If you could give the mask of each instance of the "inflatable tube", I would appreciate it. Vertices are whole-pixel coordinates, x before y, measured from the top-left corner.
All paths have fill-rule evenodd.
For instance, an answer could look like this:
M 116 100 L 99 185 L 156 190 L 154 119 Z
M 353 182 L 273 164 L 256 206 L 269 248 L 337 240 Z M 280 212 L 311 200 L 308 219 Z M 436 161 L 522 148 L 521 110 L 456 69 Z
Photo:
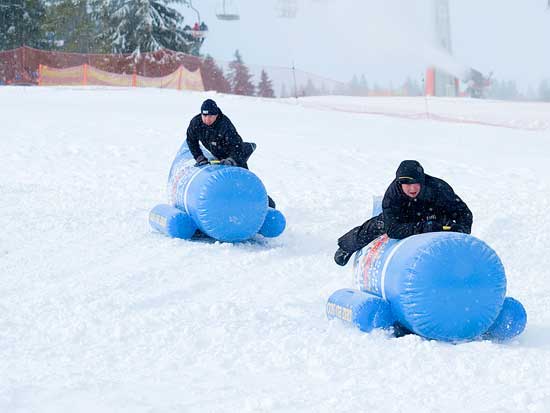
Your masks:
M 243 241 L 249 239 L 261 229 L 268 212 L 268 202 L 266 190 L 259 178 L 251 172 L 244 168 L 221 165 L 210 165 L 199 167 L 194 166 L 195 162 L 185 142 L 180 149 L 172 165 L 168 180 L 168 196 L 170 204 L 186 213 L 203 233 L 215 239 L 228 242 Z M 205 155 L 211 157 L 207 150 L 203 149 Z
M 513 298 L 507 297 L 504 301 L 502 308 L 498 317 L 494 323 L 484 335 L 483 338 L 499 342 L 507 341 L 515 337 L 523 332 L 525 328 L 527 320 L 527 315 L 525 309 L 521 303 Z
M 259 231 L 260 234 L 266 237 L 276 237 L 280 235 L 284 230 L 286 226 L 286 220 L 284 216 L 281 212 L 277 210 L 272 208 L 268 208 L 267 214 L 264 222 L 262 226 Z
M 341 289 L 332 294 L 328 300 L 326 308 L 327 318 L 332 319 L 337 318 L 345 322 L 356 326 L 362 331 L 369 332 L 376 328 L 389 328 L 395 321 L 391 311 L 389 303 L 378 297 L 361 291 L 350 289 Z
M 149 222 L 152 227 L 158 231 L 172 237 L 186 239 L 190 239 L 197 229 L 197 227 L 191 218 L 182 211 L 169 205 L 162 204 L 157 206 L 149 213 Z
M 376 239 L 356 254 L 354 264 L 354 278 L 359 289 L 387 300 L 397 321 L 412 332 L 427 338 L 453 342 L 471 340 L 480 337 L 495 322 L 504 302 L 506 283 L 504 268 L 496 253 L 484 242 L 470 235 L 450 232 L 437 232 L 412 236 L 401 240 L 391 239 L 384 235 Z

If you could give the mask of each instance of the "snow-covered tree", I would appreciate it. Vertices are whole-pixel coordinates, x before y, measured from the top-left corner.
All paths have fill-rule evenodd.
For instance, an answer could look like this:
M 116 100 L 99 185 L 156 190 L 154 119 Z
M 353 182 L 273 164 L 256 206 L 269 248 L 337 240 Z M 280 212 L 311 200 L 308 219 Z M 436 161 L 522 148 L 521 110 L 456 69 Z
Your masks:
M 261 73 L 261 77 L 260 81 L 258 85 L 258 96 L 271 98 L 275 97 L 272 82 L 269 78 L 267 72 L 264 71 L 266 70 L 262 70 Z
M 93 2 L 89 0 L 63 0 L 50 3 L 46 13 L 44 28 L 49 41 L 48 48 L 60 48 L 65 51 L 84 53 L 88 53 L 100 51 L 98 42 L 99 38 L 99 27 L 94 17 L 93 10 Z
M 249 72 L 248 67 L 244 63 L 242 58 L 238 50 L 236 50 L 234 60 L 229 63 L 229 80 L 231 85 L 232 93 L 239 95 L 244 95 L 253 96 L 255 91 L 255 87 L 251 80 L 252 76 Z
M 41 0 L 0 0 L 0 50 L 11 49 L 25 45 L 32 46 L 40 46 L 43 41 L 43 35 L 41 27 L 45 12 L 44 7 Z
M 100 13 L 110 23 L 103 25 L 108 28 L 105 38 L 110 40 L 113 52 L 120 53 L 137 53 L 154 51 L 164 48 L 187 53 L 194 51 L 198 52 L 200 40 L 184 30 L 183 22 L 184 17 L 175 9 L 169 5 L 178 1 L 176 0 L 105 0 Z

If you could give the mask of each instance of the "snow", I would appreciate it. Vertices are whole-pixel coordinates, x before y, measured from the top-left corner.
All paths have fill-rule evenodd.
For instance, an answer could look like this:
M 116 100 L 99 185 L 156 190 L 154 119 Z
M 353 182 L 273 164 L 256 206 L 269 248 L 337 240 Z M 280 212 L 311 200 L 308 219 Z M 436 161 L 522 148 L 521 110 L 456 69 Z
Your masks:
M 385 112 L 414 111 L 424 100 L 414 100 L 329 97 L 277 100 L 151 89 L 2 87 L 0 91 L 0 365 L 0 412 L 334 412 L 546 412 L 550 407 L 550 291 L 548 280 L 550 234 L 548 168 L 550 131 L 542 126 L 539 131 L 363 114 L 364 108 L 382 105 Z M 507 270 L 508 294 L 522 301 L 529 315 L 526 332 L 506 345 L 483 341 L 453 345 L 408 336 L 396 339 L 381 331 L 366 334 L 325 318 L 325 303 L 332 291 L 352 285 L 351 266 L 340 268 L 332 262 L 337 237 L 370 216 L 372 196 L 383 193 L 401 159 L 419 159 L 428 173 L 446 179 L 474 212 L 473 233 L 496 249 Z M 234 122 L 242 136 L 259 144 L 250 162 L 287 218 L 288 229 L 280 238 L 235 244 L 192 242 L 168 238 L 152 231 L 147 224 L 148 211 L 166 200 L 165 185 L 170 164 L 184 138 L 187 125 L 205 97 L 213 97 Z M 468 118 L 479 104 L 493 121 L 510 125 L 548 125 L 549 104 L 519 104 L 459 99 L 452 101 L 452 116 Z M 432 103 L 450 108 L 446 102 L 431 98 Z

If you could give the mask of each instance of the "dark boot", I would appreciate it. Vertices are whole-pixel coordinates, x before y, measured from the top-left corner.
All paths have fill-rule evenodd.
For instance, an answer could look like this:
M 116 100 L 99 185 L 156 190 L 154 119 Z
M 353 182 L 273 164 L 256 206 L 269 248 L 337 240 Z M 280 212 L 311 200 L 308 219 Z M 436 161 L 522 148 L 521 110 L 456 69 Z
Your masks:
M 353 254 L 346 251 L 339 247 L 334 256 L 334 259 L 337 264 L 341 266 L 345 266 L 348 262 Z

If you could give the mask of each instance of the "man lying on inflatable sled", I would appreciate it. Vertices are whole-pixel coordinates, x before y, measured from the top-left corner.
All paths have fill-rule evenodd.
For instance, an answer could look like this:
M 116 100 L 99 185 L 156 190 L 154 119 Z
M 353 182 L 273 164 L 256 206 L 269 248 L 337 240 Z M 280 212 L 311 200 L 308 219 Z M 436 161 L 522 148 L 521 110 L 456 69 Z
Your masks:
M 206 236 L 218 241 L 229 242 L 247 241 L 259 233 L 265 237 L 276 237 L 284 231 L 286 224 L 285 218 L 281 212 L 275 209 L 275 202 L 269 197 L 261 180 L 248 169 L 247 160 L 256 148 L 254 143 L 243 141 L 230 120 L 219 108 L 214 100 L 208 99 L 201 104 L 201 113 L 193 117 L 188 127 L 186 140 L 178 152 L 170 170 L 168 181 L 168 192 L 169 204 L 158 205 L 150 212 L 149 221 L 153 228 L 169 236 L 186 239 Z
M 338 290 L 328 299 L 327 312 L 328 318 L 338 318 L 357 326 L 363 331 L 394 326 L 395 334 L 415 333 L 426 338 L 454 342 L 467 341 L 481 338 L 499 341 L 509 340 L 522 332 L 526 324 L 526 313 L 520 302 L 506 296 L 506 279 L 503 266 L 498 256 L 487 244 L 471 235 L 472 214 L 469 208 L 444 180 L 425 174 L 420 162 L 405 159 L 398 167 L 395 178 L 385 192 L 380 213 L 340 237 L 334 259 L 338 265 L 345 266 L 356 251 L 353 272 L 357 290 L 349 289 Z

